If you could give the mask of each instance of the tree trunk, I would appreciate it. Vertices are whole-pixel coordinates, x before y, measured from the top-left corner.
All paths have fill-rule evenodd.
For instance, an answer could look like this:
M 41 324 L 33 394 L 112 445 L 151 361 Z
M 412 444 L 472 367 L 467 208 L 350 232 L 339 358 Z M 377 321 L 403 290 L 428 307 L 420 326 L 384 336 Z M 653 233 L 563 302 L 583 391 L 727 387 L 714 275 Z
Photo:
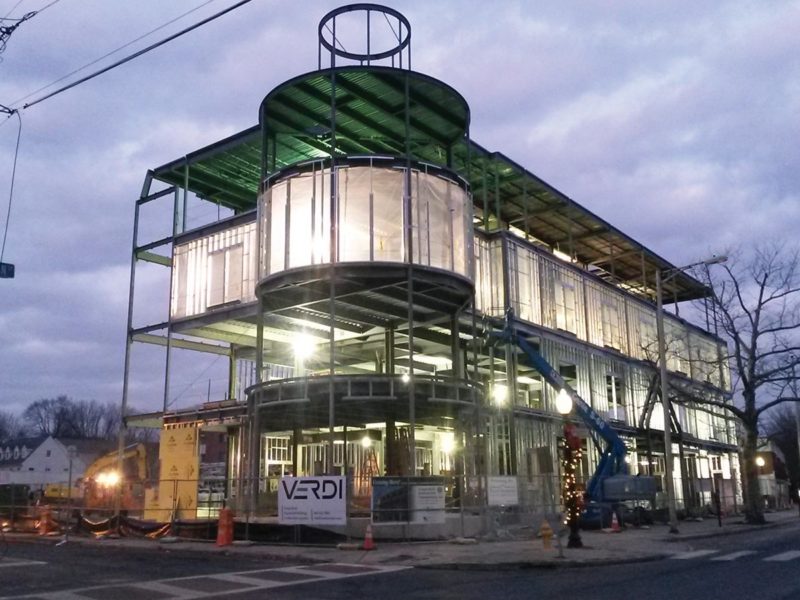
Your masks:
M 763 503 L 758 474 L 758 467 L 756 463 L 758 432 L 757 423 L 744 423 L 746 431 L 746 437 L 743 452 L 743 458 L 744 464 L 740 466 L 742 470 L 745 496 L 745 521 L 750 524 L 765 524 Z

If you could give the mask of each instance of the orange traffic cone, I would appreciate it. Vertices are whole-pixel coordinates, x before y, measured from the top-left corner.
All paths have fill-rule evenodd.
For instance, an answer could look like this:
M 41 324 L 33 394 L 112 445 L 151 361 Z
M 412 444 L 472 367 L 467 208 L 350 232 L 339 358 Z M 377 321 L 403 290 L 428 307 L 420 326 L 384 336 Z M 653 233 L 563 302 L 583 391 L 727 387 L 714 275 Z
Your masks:
M 373 536 L 372 527 L 371 523 L 368 523 L 366 527 L 365 537 L 362 549 L 367 551 L 376 549 L 374 542 Z
M 612 512 L 611 529 L 611 531 L 617 533 L 621 532 L 621 528 L 618 520 L 616 512 Z
M 233 514 L 230 508 L 222 508 L 219 513 L 218 532 L 216 543 L 216 546 L 224 546 L 231 545 L 233 541 L 233 527 L 234 529 Z

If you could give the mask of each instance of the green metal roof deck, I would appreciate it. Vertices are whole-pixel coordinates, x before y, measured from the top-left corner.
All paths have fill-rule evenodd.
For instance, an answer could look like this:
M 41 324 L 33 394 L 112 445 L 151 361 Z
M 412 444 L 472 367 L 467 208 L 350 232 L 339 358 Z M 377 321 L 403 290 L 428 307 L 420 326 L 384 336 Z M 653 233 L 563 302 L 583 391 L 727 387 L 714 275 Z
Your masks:
M 490 151 L 465 137 L 469 124 L 469 109 L 462 96 L 447 85 L 428 76 L 411 71 L 380 67 L 354 66 L 335 69 L 337 122 L 330 124 L 333 71 L 327 69 L 302 75 L 278 86 L 263 100 L 261 114 L 267 128 L 269 170 L 274 172 L 292 164 L 330 156 L 335 128 L 336 156 L 373 154 L 403 156 L 408 153 L 416 160 L 440 165 L 450 163 L 453 169 L 470 183 L 475 209 L 483 229 L 514 227 L 534 240 L 572 256 L 600 275 L 651 297 L 655 270 L 674 266 L 501 153 Z M 154 169 L 155 178 L 174 185 L 184 186 L 197 195 L 239 212 L 255 209 L 261 175 L 262 133 L 260 124 Z M 665 287 L 665 297 L 683 301 L 706 296 L 708 288 L 687 274 L 679 273 Z M 404 91 L 408 90 L 408 117 Z M 407 147 L 406 125 L 411 134 Z

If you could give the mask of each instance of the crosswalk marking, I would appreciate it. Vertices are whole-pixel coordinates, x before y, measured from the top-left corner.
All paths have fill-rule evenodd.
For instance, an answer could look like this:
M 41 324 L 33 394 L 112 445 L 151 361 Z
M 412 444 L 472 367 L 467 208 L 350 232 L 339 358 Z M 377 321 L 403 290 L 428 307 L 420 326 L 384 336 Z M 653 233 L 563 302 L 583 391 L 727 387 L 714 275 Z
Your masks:
M 733 561 L 745 556 L 751 555 L 757 553 L 754 551 L 745 550 L 741 551 L 735 552 L 728 554 L 711 558 L 712 561 Z
M 771 555 L 766 555 L 764 551 L 750 550 L 743 550 L 721 554 L 719 549 L 704 549 L 677 553 L 668 558 L 675 560 L 706 559 L 717 562 L 731 562 L 742 558 L 749 557 L 763 561 L 772 562 L 785 562 L 800 559 L 800 550 L 791 550 Z M 763 554 L 759 558 L 752 555 Z
M 719 550 L 696 550 L 674 555 L 670 558 L 677 560 L 685 560 L 707 556 L 711 554 L 716 554 Z
M 43 561 L 29 560 L 25 560 L 5 559 L 0 562 L 0 568 L 22 567 L 25 566 L 42 565 L 47 563 Z
M 410 568 L 405 566 L 367 565 L 336 563 L 325 563 L 316 565 L 295 566 L 224 573 L 197 575 L 151 581 L 116 582 L 112 584 L 75 589 L 13 596 L 1 596 L 0 600 L 7 598 L 31 598 L 51 600 L 95 600 L 104 594 L 111 594 L 107 597 L 123 597 L 132 595 L 138 598 L 145 591 L 154 592 L 157 597 L 166 597 L 166 600 L 192 600 L 202 598 L 219 592 L 220 587 L 226 582 L 229 587 L 227 593 L 249 592 L 279 587 L 400 571 Z M 27 563 L 46 564 L 36 561 L 23 561 Z
M 800 551 L 796 550 L 792 550 L 774 555 L 763 559 L 765 561 L 775 561 L 780 562 L 792 560 L 796 558 L 800 557 Z

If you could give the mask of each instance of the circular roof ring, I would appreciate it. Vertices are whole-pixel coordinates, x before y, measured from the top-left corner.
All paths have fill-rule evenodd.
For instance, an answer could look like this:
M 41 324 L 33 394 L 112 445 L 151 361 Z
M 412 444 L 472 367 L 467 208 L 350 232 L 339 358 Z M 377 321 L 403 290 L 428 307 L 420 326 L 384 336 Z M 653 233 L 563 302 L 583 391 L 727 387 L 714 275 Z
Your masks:
M 320 21 L 318 30 L 319 43 L 336 56 L 366 63 L 391 57 L 400 53 L 409 46 L 411 33 L 409 21 L 404 15 L 392 8 L 372 3 L 357 3 L 340 7 L 329 12 Z M 347 51 L 336 33 L 336 18 L 341 15 L 353 12 L 366 12 L 366 52 L 357 52 Z M 373 22 L 371 13 L 379 13 L 378 17 L 383 16 L 397 42 L 395 46 L 379 52 L 373 52 L 371 46 Z M 397 31 L 390 17 L 396 20 Z M 330 39 L 326 38 L 326 29 Z

